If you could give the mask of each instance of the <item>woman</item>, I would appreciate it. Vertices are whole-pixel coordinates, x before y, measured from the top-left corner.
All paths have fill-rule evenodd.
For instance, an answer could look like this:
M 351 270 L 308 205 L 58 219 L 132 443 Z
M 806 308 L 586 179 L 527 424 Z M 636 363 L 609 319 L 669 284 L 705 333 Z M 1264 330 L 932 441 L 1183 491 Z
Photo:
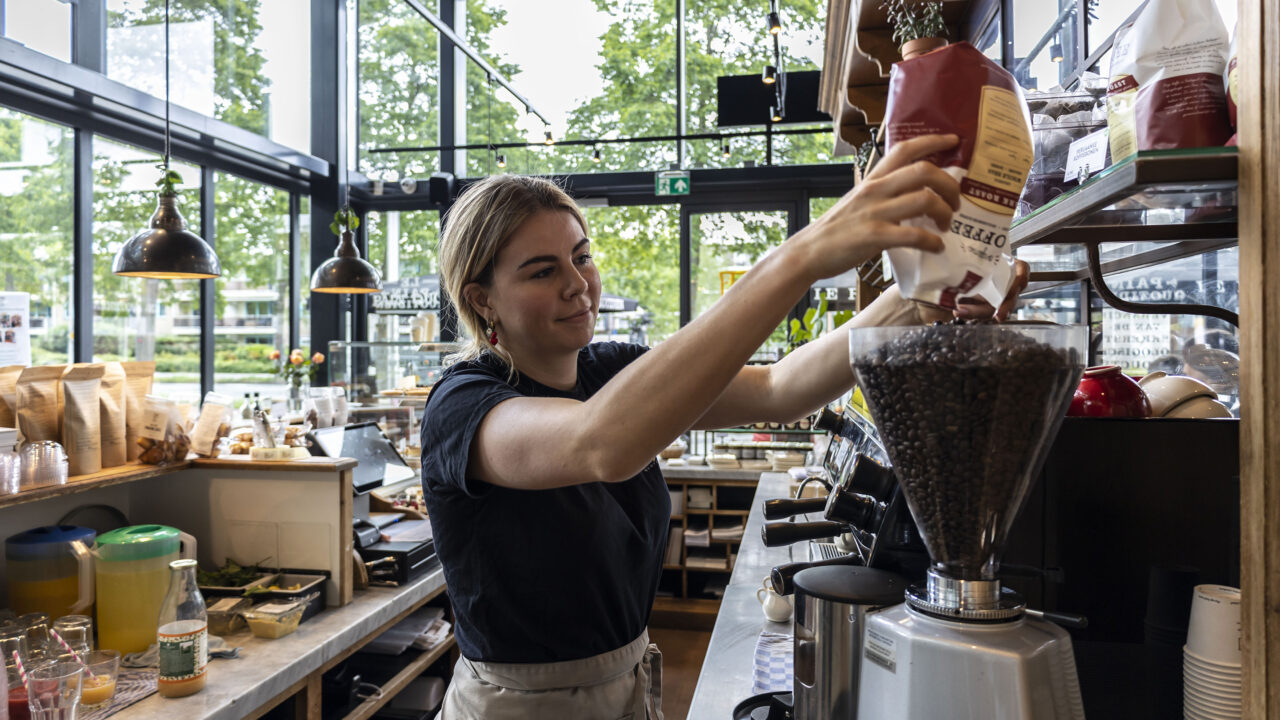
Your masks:
M 816 280 L 840 274 L 891 247 L 942 248 L 937 234 L 898 223 L 923 214 L 945 228 L 960 199 L 957 181 L 920 158 L 955 145 L 955 136 L 927 136 L 899 144 L 864 181 L 824 215 L 757 263 L 717 304 L 654 349 L 618 343 L 591 344 L 601 290 L 584 221 L 572 200 L 547 180 L 509 176 L 492 177 L 470 187 L 449 212 L 439 248 L 443 283 L 473 341 L 434 386 L 425 410 L 422 433 L 424 493 L 455 614 L 461 657 L 445 699 L 441 718 L 632 718 L 661 718 L 660 653 L 648 642 L 646 624 L 657 588 L 668 531 L 671 499 L 654 457 L 690 428 L 712 429 L 766 420 L 790 423 L 848 391 L 854 381 L 842 332 L 811 342 L 769 368 L 744 364 Z M 917 307 L 890 291 L 852 321 L 855 325 L 921 322 Z

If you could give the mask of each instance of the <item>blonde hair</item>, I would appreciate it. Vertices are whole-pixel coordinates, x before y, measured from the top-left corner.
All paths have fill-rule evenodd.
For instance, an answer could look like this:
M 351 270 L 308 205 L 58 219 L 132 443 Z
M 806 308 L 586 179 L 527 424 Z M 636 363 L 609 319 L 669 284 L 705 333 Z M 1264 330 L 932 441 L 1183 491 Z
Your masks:
M 473 308 L 463 295 L 463 288 L 474 281 L 487 288 L 491 285 L 497 255 L 523 223 L 540 212 L 563 211 L 571 213 L 586 233 L 586 222 L 576 204 L 557 184 L 542 178 L 506 174 L 488 177 L 467 187 L 444 217 L 438 255 L 442 286 L 455 309 L 460 330 L 465 332 L 462 349 L 450 357 L 450 362 L 472 360 L 487 352 L 492 352 L 515 371 L 510 354 L 500 345 L 490 345 L 487 340 L 488 331 L 484 317 Z

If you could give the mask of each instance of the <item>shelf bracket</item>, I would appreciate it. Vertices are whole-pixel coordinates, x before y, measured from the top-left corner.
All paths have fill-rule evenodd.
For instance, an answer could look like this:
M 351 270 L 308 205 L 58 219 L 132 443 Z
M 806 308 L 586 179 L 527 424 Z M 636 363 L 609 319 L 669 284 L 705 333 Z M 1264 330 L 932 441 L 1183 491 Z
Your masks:
M 1138 303 L 1125 300 L 1119 297 L 1106 285 L 1101 268 L 1099 242 L 1086 242 L 1089 277 L 1101 299 L 1110 306 L 1121 311 L 1136 314 L 1173 314 L 1196 315 L 1211 317 L 1225 321 L 1235 327 L 1239 328 L 1239 318 L 1237 313 L 1218 307 L 1199 304 L 1171 303 Z

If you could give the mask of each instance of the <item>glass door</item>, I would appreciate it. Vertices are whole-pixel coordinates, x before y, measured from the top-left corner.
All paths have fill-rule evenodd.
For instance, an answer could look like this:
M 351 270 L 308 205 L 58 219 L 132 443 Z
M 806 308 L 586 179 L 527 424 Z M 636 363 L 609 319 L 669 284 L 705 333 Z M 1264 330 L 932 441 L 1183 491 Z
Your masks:
M 687 275 L 682 299 L 683 325 L 699 316 L 720 299 L 733 283 L 767 253 L 781 244 L 801 223 L 795 208 L 760 205 L 740 205 L 729 208 L 710 206 L 685 206 L 682 211 L 682 229 L 688 254 Z M 787 345 L 786 324 L 784 320 L 760 349 L 760 354 L 773 357 Z

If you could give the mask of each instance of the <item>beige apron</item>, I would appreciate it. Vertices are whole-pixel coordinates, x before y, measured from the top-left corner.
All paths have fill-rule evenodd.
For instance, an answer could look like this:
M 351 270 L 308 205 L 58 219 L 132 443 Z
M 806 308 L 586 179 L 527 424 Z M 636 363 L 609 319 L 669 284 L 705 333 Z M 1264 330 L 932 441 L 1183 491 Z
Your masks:
M 586 720 L 661 720 L 661 654 L 656 645 L 649 644 L 647 630 L 628 645 L 606 653 L 584 659 L 551 663 L 488 663 L 459 658 L 446 693 L 438 720 L 561 720 L 567 718 Z

